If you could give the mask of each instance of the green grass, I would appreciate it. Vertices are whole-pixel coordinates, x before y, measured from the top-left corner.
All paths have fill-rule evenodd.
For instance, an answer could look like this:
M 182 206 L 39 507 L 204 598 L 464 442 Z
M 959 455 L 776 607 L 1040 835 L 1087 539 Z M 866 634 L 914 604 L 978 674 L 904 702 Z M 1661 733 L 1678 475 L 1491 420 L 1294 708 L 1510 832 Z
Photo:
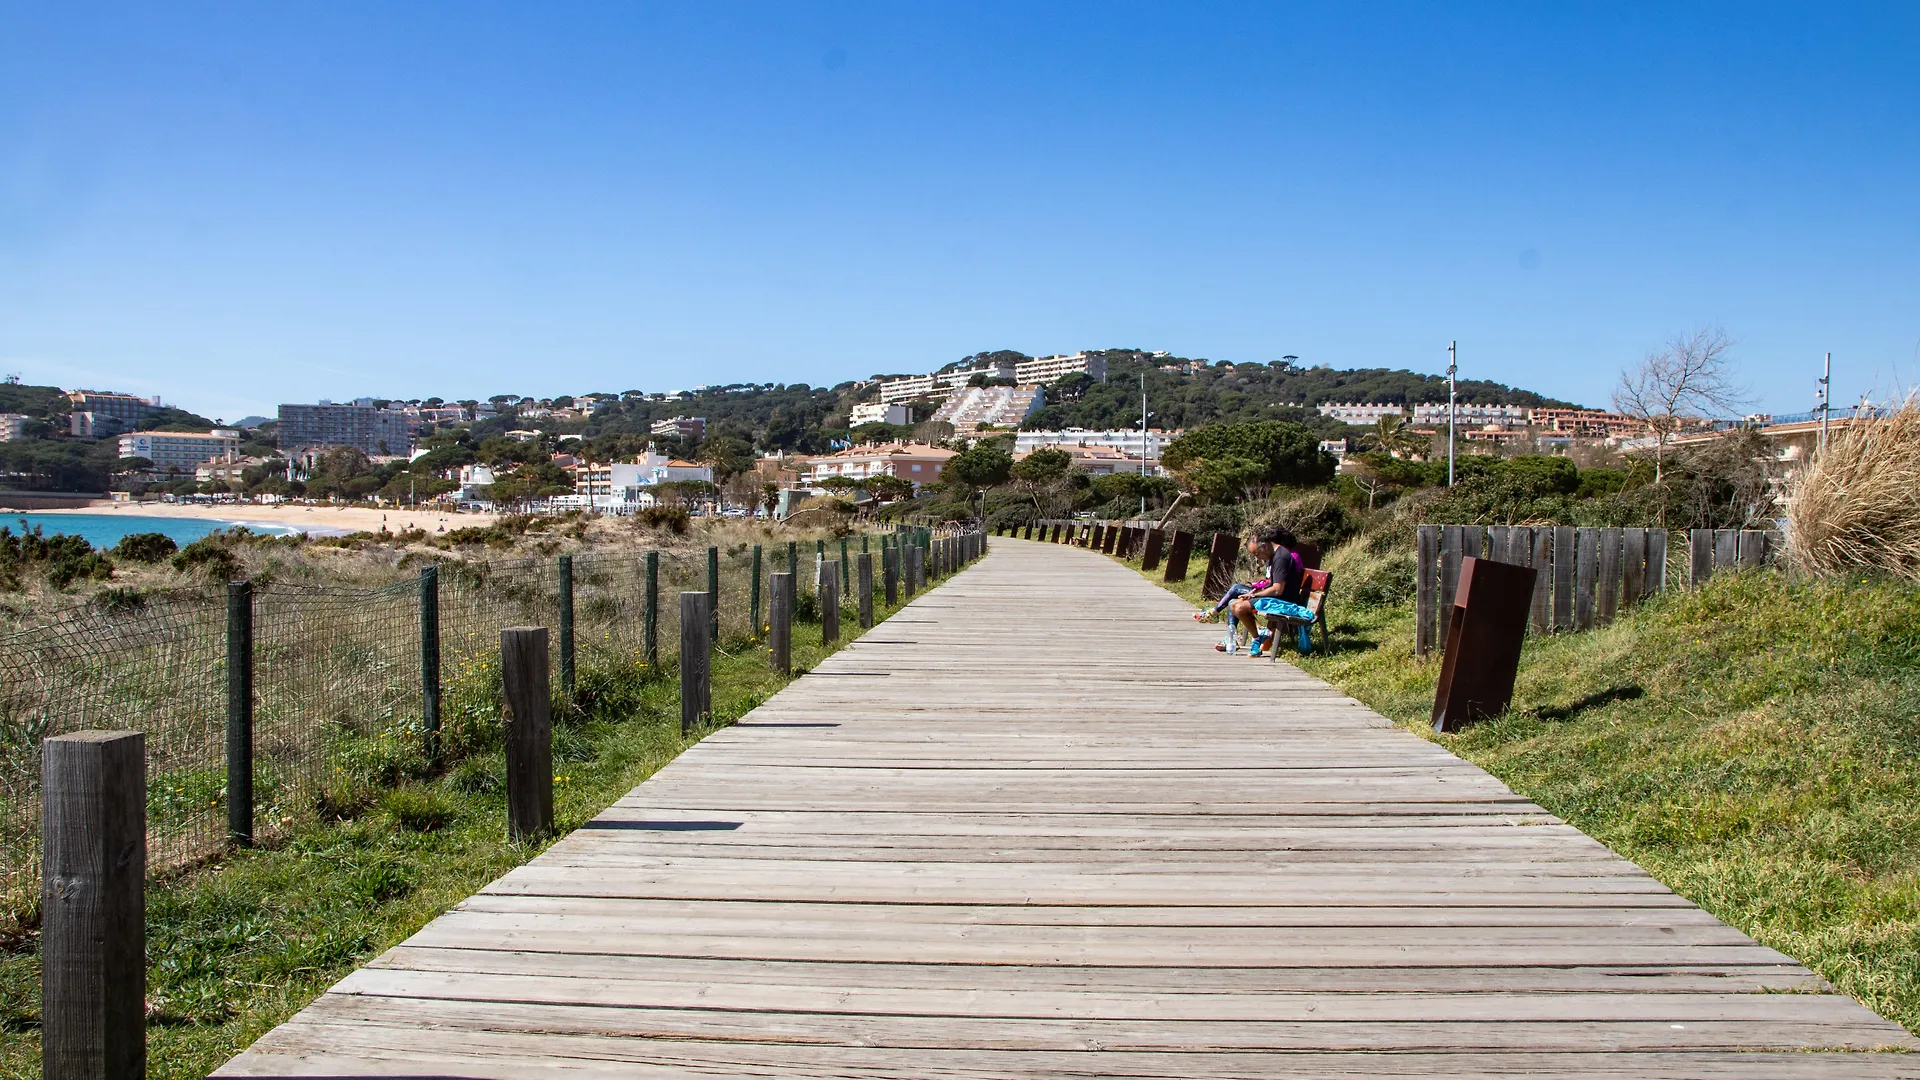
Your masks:
M 1395 721 L 1448 747 L 1644 868 L 1679 893 L 1768 946 L 1790 954 L 1881 1014 L 1920 1034 L 1920 591 L 1889 580 L 1791 581 L 1771 572 L 1723 575 L 1701 590 L 1671 592 L 1602 630 L 1529 639 L 1509 714 L 1454 735 L 1434 736 L 1429 723 L 1439 662 L 1414 659 L 1412 607 L 1342 607 L 1338 558 L 1331 612 L 1335 647 L 1323 656 L 1284 655 Z M 1172 590 L 1198 604 L 1198 572 Z
M 270 848 L 230 852 L 224 859 L 148 889 L 149 1076 L 196 1079 L 218 1066 L 370 957 L 406 938 L 428 921 L 543 847 L 505 841 L 504 760 L 498 745 L 497 673 L 483 671 L 448 690 L 449 739 L 465 754 L 444 771 L 427 769 L 412 751 L 395 751 L 396 739 L 373 734 L 361 758 L 347 756 L 359 773 L 337 772 L 313 800 L 323 806 L 282 830 Z M 584 663 L 578 688 L 587 708 L 556 716 L 554 751 L 556 821 L 560 835 L 577 828 L 694 742 L 679 734 L 678 682 L 670 675 L 648 679 L 637 664 L 615 667 Z M 30 941 L 0 955 L 0 1077 L 39 1077 L 38 958 Z M 737 638 L 716 652 L 712 682 L 717 723 L 731 723 L 789 681 L 770 672 L 763 643 Z M 831 652 L 820 645 L 817 624 L 795 624 L 795 669 L 808 670 Z M 851 608 L 842 615 L 843 642 L 860 633 Z M 876 621 L 893 613 L 876 598 Z

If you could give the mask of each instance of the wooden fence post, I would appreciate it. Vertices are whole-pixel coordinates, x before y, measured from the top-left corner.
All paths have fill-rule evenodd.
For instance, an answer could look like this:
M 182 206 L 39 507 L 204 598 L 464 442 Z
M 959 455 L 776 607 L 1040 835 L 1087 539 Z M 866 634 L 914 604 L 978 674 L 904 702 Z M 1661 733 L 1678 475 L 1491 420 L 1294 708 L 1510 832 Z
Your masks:
M 422 692 L 423 753 L 430 763 L 438 764 L 440 758 L 438 733 L 440 729 L 441 695 L 440 644 L 438 604 L 437 567 L 429 566 L 422 569 L 419 575 L 420 673 Z
M 1711 578 L 1714 569 L 1713 560 L 1713 531 L 1705 529 L 1689 529 L 1689 575 L 1688 584 L 1689 588 L 1698 588 Z
M 508 836 L 513 842 L 536 840 L 550 834 L 553 824 L 551 748 L 551 699 L 549 677 L 549 635 L 546 627 L 503 628 L 500 640 L 504 698 L 511 717 L 506 733 Z
M 1647 570 L 1644 592 L 1648 596 L 1665 590 L 1666 584 L 1666 576 L 1668 549 L 1668 531 L 1664 529 L 1648 529 L 1647 534 Z
M 42 742 L 41 1031 L 41 1069 L 46 1080 L 115 1080 L 145 1076 L 146 1061 L 144 892 L 146 863 L 146 789 L 144 736 L 139 732 L 95 730 L 52 736 Z
M 862 552 L 858 560 L 858 607 L 861 629 L 870 629 L 874 624 L 873 587 L 873 562 L 871 554 Z
M 909 600 L 915 595 L 916 590 L 915 569 L 914 565 L 918 555 L 918 547 L 908 546 L 896 550 L 900 567 L 900 580 L 904 599 Z
M 772 669 L 784 676 L 792 673 L 791 655 L 791 627 L 794 603 L 794 573 L 774 573 L 770 578 L 770 610 L 769 641 Z
M 1607 527 L 1593 530 L 1592 536 L 1597 540 L 1598 548 L 1596 556 L 1597 570 L 1595 595 L 1596 621 L 1598 625 L 1610 625 L 1617 613 L 1623 568 L 1621 559 L 1622 537 L 1620 529 Z
M 1768 545 L 1768 533 L 1757 530 L 1743 530 L 1738 535 L 1738 565 L 1744 569 L 1758 569 L 1765 565 Z
M 1415 644 L 1416 656 L 1424 657 L 1430 655 L 1436 646 L 1438 618 L 1440 527 L 1435 525 L 1419 525 L 1416 530 L 1416 639 Z
M 574 699 L 574 592 L 571 555 L 563 554 L 558 557 L 558 585 L 559 679 L 562 700 L 570 705 Z
M 226 805 L 229 841 L 243 847 L 253 842 L 253 731 L 254 709 L 253 589 L 250 581 L 233 581 L 228 583 L 227 644 L 226 789 Z
M 1622 530 L 1622 570 L 1619 603 L 1620 610 L 1627 611 L 1638 605 L 1645 591 L 1646 555 L 1647 530 L 1643 528 L 1628 528 Z
M 762 545 L 756 544 L 752 546 L 751 569 L 749 638 L 756 638 L 760 635 L 762 626 L 761 609 Z
M 1595 607 L 1595 590 L 1597 574 L 1597 529 L 1580 527 L 1577 531 L 1578 539 L 1575 567 L 1574 628 L 1578 630 L 1590 629 L 1594 625 Z
M 824 565 L 824 576 L 820 584 L 818 595 L 823 644 L 834 644 L 839 635 L 840 595 L 838 568 L 837 564 L 829 562 Z
M 1577 537 L 1576 528 L 1569 526 L 1556 526 L 1554 530 L 1553 575 L 1553 625 L 1556 630 L 1570 630 L 1574 624 L 1574 586 Z
M 1464 557 L 1463 548 L 1464 540 L 1462 527 L 1457 525 L 1446 525 L 1441 527 L 1438 607 L 1440 624 L 1436 634 L 1436 644 L 1444 653 L 1446 628 L 1445 620 L 1450 617 L 1448 613 L 1453 606 L 1460 566 Z
M 719 575 L 719 554 L 717 546 L 710 546 L 707 551 L 707 583 L 709 631 L 709 644 L 717 644 L 720 638 L 719 610 L 720 602 Z
M 1521 530 L 1526 533 L 1529 546 L 1528 565 L 1536 571 L 1531 608 L 1531 630 L 1537 634 L 1547 634 L 1552 628 L 1552 596 L 1551 587 L 1552 573 L 1553 529 L 1548 526 Z
M 1714 537 L 1714 562 L 1716 570 L 1725 569 L 1731 570 L 1738 566 L 1739 546 L 1739 530 L 1715 530 Z
M 650 550 L 646 555 L 643 640 L 643 658 L 649 672 L 657 671 L 659 666 L 658 638 L 659 588 L 659 552 Z
M 681 726 L 683 737 L 692 733 L 703 724 L 711 712 L 711 686 L 710 671 L 711 649 L 711 597 L 710 593 L 682 591 L 680 595 L 680 653 L 679 657 Z
M 799 565 L 797 561 L 797 542 L 791 541 L 787 542 L 786 560 L 786 570 L 794 576 L 794 583 L 797 591 L 801 579 L 798 571 Z
M 881 561 L 884 599 L 887 606 L 891 608 L 898 603 L 899 570 L 899 551 L 897 547 L 883 546 L 881 552 Z
M 852 581 L 849 554 L 849 544 L 846 537 L 841 537 L 840 542 L 840 557 L 837 580 L 839 586 L 842 593 L 846 591 L 847 585 Z

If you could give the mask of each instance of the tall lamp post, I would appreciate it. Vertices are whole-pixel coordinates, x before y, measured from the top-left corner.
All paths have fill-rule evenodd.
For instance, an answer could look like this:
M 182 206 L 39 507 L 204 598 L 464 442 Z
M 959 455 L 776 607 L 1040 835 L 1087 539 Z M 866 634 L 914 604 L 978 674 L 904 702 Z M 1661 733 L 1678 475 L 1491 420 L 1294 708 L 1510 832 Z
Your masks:
M 1818 449 L 1823 452 L 1827 445 L 1831 402 L 1830 386 L 1831 376 L 1831 353 L 1827 352 L 1825 356 L 1823 375 L 1819 382 L 1820 386 L 1819 397 L 1819 410 L 1821 414 Z
M 1449 387 L 1448 416 L 1448 487 L 1455 486 L 1455 434 L 1457 414 L 1456 393 L 1457 358 L 1457 341 L 1452 341 L 1448 346 L 1449 360 L 1447 374 Z
M 1141 400 L 1142 406 L 1141 416 L 1142 454 L 1140 473 L 1142 481 L 1140 496 L 1139 516 L 1144 519 L 1146 514 L 1146 495 L 1145 480 L 1147 476 L 1148 440 L 1148 422 L 1147 397 L 1144 370 L 1140 375 Z

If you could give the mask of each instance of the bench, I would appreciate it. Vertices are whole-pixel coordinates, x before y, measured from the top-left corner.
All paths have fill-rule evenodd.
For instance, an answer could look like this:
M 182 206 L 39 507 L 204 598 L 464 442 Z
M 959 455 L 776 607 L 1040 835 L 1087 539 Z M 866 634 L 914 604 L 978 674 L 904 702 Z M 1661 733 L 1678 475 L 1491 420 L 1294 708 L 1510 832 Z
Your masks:
M 1328 625 L 1325 606 L 1332 579 L 1331 571 L 1317 569 L 1305 569 L 1302 584 L 1308 595 L 1304 605 L 1313 615 L 1309 621 L 1287 616 L 1265 615 L 1267 628 L 1273 632 L 1269 647 L 1269 656 L 1277 658 L 1279 652 L 1278 644 L 1282 630 L 1290 632 L 1302 625 L 1312 626 L 1317 623 L 1319 627 L 1322 651 L 1328 647 Z

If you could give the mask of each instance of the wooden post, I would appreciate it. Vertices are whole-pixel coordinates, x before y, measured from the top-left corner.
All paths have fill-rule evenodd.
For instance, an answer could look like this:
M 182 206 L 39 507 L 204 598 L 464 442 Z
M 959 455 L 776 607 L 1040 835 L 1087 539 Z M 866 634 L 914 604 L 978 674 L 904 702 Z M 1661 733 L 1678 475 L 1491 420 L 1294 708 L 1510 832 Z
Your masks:
M 825 575 L 820 583 L 818 597 L 823 644 L 830 645 L 837 641 L 839 634 L 840 596 L 838 568 L 836 563 L 829 562 L 824 565 Z
M 1644 593 L 1650 595 L 1664 590 L 1666 583 L 1668 532 L 1664 529 L 1648 529 L 1647 534 L 1647 570 Z
M 46 1080 L 116 1080 L 145 1076 L 146 1056 L 144 896 L 146 853 L 144 736 L 139 732 L 90 730 L 49 737 L 42 744 L 41 1031 L 41 1071 Z
M 1552 629 L 1552 595 L 1551 591 L 1552 555 L 1554 530 L 1550 527 L 1534 527 L 1529 530 L 1530 556 L 1528 564 L 1536 573 L 1531 609 L 1531 630 L 1537 634 L 1546 634 Z
M 1579 630 L 1589 629 L 1594 625 L 1597 570 L 1597 530 L 1592 528 L 1579 528 L 1575 567 L 1574 629 Z
M 1025 522 L 1022 538 L 1030 541 L 1034 539 L 1034 522 L 1030 519 Z
M 1600 528 L 1592 531 L 1598 543 L 1595 596 L 1596 620 L 1599 625 L 1610 625 L 1618 610 L 1622 570 L 1621 552 L 1622 542 L 1621 530 L 1617 528 Z
M 1639 604 L 1645 590 L 1646 552 L 1647 529 L 1642 528 L 1627 528 L 1622 531 L 1622 567 L 1619 609 L 1626 612 Z
M 783 675 L 790 675 L 792 671 L 791 656 L 791 626 L 794 603 L 794 573 L 774 573 L 770 578 L 770 616 L 769 641 L 772 670 Z
M 1234 571 L 1237 567 L 1240 547 L 1238 537 L 1231 533 L 1217 532 L 1212 535 L 1207 569 L 1203 580 L 1202 595 L 1204 600 L 1217 601 L 1231 584 Z
M 900 564 L 900 579 L 904 598 L 910 601 L 916 592 L 915 565 L 918 554 L 918 547 L 909 546 L 897 549 L 898 560 Z
M 679 657 L 681 726 L 683 736 L 690 735 L 703 724 L 711 712 L 711 681 L 710 677 L 711 643 L 711 595 L 704 592 L 681 592 L 680 597 L 680 653 Z
M 571 555 L 563 554 L 558 557 L 559 682 L 562 700 L 570 706 L 573 701 L 575 652 L 574 647 L 574 593 Z
M 1766 559 L 1767 535 L 1764 531 L 1754 530 L 1744 530 L 1738 533 L 1738 565 L 1744 569 L 1758 569 L 1764 566 Z
M 431 566 L 421 569 L 419 576 L 420 668 L 422 692 L 422 720 L 424 753 L 428 762 L 438 764 L 440 755 L 438 735 L 441 724 L 440 636 L 439 632 L 437 567 Z
M 873 562 L 871 554 L 862 551 L 858 560 L 858 604 L 860 624 L 863 629 L 870 629 L 874 624 L 873 587 Z
M 841 537 L 840 542 L 840 557 L 837 581 L 843 594 L 846 590 L 848 585 L 852 580 L 849 552 L 849 543 L 847 537 Z
M 1187 576 L 1194 535 L 1184 530 L 1176 530 L 1170 546 L 1163 576 L 1163 582 L 1183 581 Z
M 756 543 L 752 548 L 751 573 L 749 638 L 757 638 L 761 632 L 762 623 L 761 612 L 762 546 Z
M 1430 655 L 1436 646 L 1438 620 L 1440 527 L 1436 525 L 1419 525 L 1416 530 L 1416 639 L 1415 644 L 1416 656 L 1424 657 Z
M 542 839 L 553 830 L 551 746 L 551 698 L 549 678 L 549 635 L 546 627 L 503 628 L 500 640 L 504 699 L 511 717 L 506 732 L 508 835 L 512 842 Z
M 824 539 L 816 539 L 816 546 L 813 584 L 813 594 L 817 597 L 821 586 L 824 580 L 824 568 L 826 564 Z
M 1577 539 L 1576 528 L 1569 526 L 1554 527 L 1553 581 L 1553 625 L 1556 630 L 1570 630 L 1574 622 L 1574 586 Z
M 791 541 L 787 542 L 786 561 L 786 571 L 794 576 L 794 582 L 797 589 L 800 579 L 797 558 L 797 542 Z
M 1441 620 L 1436 644 L 1444 651 L 1446 630 L 1444 621 L 1449 618 L 1448 611 L 1453 605 L 1457 585 L 1459 569 L 1462 563 L 1464 538 L 1462 526 L 1446 525 L 1441 528 L 1441 558 L 1439 574 L 1438 618 Z
M 649 551 L 646 557 L 643 640 L 643 659 L 650 673 L 659 669 L 658 639 L 659 585 L 659 552 Z
M 1713 562 L 1713 531 L 1705 529 L 1689 529 L 1688 533 L 1689 541 L 1689 574 L 1688 587 L 1698 588 L 1711 578 L 1714 569 Z
M 1715 530 L 1714 537 L 1714 564 L 1716 570 L 1726 569 L 1731 570 L 1738 566 L 1739 544 L 1739 530 Z
M 885 603 L 890 608 L 898 604 L 899 568 L 899 548 L 891 546 L 882 546 L 881 557 L 883 586 Z
M 229 841 L 240 846 L 251 845 L 253 838 L 253 721 L 254 717 L 253 640 L 253 589 L 250 581 L 231 581 L 228 586 L 227 631 L 226 804 Z
M 709 644 L 717 644 L 720 637 L 719 610 L 720 602 L 719 577 L 719 555 L 717 546 L 710 546 L 707 551 L 707 581 L 709 632 Z

